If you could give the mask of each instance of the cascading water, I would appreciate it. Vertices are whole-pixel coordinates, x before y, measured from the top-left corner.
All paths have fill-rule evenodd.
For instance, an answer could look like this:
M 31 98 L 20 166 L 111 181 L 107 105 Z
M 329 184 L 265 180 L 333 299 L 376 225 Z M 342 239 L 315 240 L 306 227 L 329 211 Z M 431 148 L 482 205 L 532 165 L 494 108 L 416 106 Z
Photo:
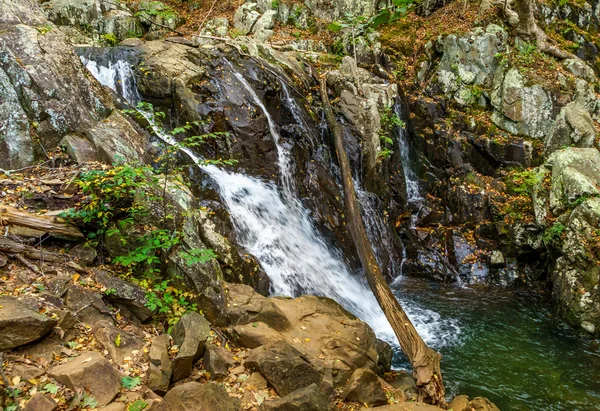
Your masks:
M 399 149 L 406 186 L 407 200 L 410 203 L 421 203 L 423 200 L 420 191 L 418 179 L 412 163 L 410 159 L 410 149 L 406 135 L 406 131 L 404 126 L 395 126 L 395 132 Z M 402 119 L 401 106 L 398 100 L 394 106 L 394 112 L 399 119 Z
M 259 97 L 250 84 L 239 72 L 232 70 L 233 74 L 248 92 L 250 98 L 263 112 L 267 119 L 271 134 L 277 146 L 279 164 L 283 187 L 283 197 L 275 184 L 241 174 L 222 170 L 212 165 L 203 165 L 202 160 L 189 148 L 179 148 L 215 181 L 219 188 L 219 193 L 230 214 L 240 245 L 257 258 L 270 279 L 273 294 L 296 296 L 303 294 L 315 294 L 332 298 L 370 325 L 379 337 L 393 344 L 397 342 L 392 330 L 373 295 L 364 283 L 351 274 L 340 253 L 328 244 L 312 223 L 308 212 L 294 196 L 293 173 L 290 154 L 281 146 L 281 139 L 276 125 Z M 135 87 L 134 77 L 129 64 L 125 62 L 101 63 L 82 56 L 82 61 L 100 83 L 112 88 L 134 106 L 139 102 L 139 95 Z M 403 306 L 420 334 L 428 344 L 437 347 L 453 343 L 457 332 L 457 325 L 452 321 L 442 321 L 437 313 L 402 302 Z M 175 143 L 174 138 L 155 127 L 156 135 L 170 145 Z

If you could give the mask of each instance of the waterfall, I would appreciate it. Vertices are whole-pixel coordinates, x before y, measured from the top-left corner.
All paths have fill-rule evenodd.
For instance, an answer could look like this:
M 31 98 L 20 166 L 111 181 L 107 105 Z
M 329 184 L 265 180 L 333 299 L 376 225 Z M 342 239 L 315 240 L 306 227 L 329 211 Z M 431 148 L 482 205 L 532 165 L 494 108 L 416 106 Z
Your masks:
M 420 193 L 418 178 L 414 169 L 413 164 L 410 159 L 410 149 L 406 135 L 406 131 L 404 126 L 396 126 L 395 131 L 405 180 L 407 197 L 407 201 L 410 203 L 421 203 L 423 199 Z M 399 99 L 394 106 L 394 112 L 399 119 L 402 119 L 401 107 Z
M 278 157 L 284 191 L 282 196 L 275 184 L 238 173 L 223 170 L 213 165 L 204 165 L 201 158 L 187 147 L 180 148 L 187 156 L 216 182 L 220 195 L 230 214 L 239 244 L 257 259 L 269 277 L 273 294 L 294 297 L 305 293 L 330 297 L 371 326 L 378 336 L 396 346 L 396 337 L 370 289 L 348 269 L 340 252 L 325 241 L 310 219 L 309 212 L 293 194 L 293 174 L 289 154 L 280 144 L 281 139 L 276 125 L 255 91 L 239 72 L 231 71 L 244 87 L 253 101 L 265 113 L 271 134 L 281 155 Z M 452 343 L 457 334 L 455 322 L 442 320 L 435 312 L 402 301 L 404 309 L 427 344 L 437 347 Z M 119 63 L 101 63 L 81 57 L 83 63 L 102 84 L 111 87 L 133 105 L 139 101 L 134 79 L 130 66 L 124 62 Z M 169 144 L 176 144 L 175 138 L 154 126 L 157 136 Z

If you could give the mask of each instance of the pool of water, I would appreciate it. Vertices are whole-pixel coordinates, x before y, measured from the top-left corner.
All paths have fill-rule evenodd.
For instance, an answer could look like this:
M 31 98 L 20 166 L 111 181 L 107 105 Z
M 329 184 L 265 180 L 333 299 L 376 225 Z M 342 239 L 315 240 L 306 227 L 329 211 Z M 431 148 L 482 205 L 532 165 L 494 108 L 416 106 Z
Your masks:
M 570 410 L 600 410 L 600 340 L 590 338 L 567 327 L 554 317 L 546 297 L 543 293 L 526 290 L 516 290 L 497 287 L 461 287 L 430 282 L 424 280 L 404 278 L 393 285 L 394 290 L 403 301 L 436 311 L 442 318 L 457 324 L 459 329 L 454 336 L 442 335 L 437 348 L 443 355 L 442 370 L 449 396 L 460 394 L 489 397 L 502 411 L 545 410 L 554 411 Z M 404 368 L 407 364 L 401 353 L 394 360 L 396 367 Z

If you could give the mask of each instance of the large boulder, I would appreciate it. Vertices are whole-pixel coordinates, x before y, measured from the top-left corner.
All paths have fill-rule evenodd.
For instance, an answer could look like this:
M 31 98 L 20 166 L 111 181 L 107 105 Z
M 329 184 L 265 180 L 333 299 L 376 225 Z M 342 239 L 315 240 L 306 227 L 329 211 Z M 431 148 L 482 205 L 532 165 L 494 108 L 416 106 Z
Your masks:
M 0 300 L 0 351 L 9 350 L 35 341 L 41 338 L 50 332 L 57 323 L 57 321 L 30 309 L 25 305 L 14 298 L 10 297 L 2 297 Z
M 273 299 L 267 298 L 255 292 L 251 287 L 240 284 L 228 284 L 227 309 L 226 314 L 232 324 L 237 325 L 241 325 L 258 322 L 261 322 L 276 330 L 284 330 L 289 328 L 291 324 L 287 317 L 275 303 Z
M 244 318 L 248 319 L 247 324 L 234 326 L 234 337 L 240 345 L 250 348 L 254 348 L 280 341 L 286 341 L 302 354 L 334 387 L 343 386 L 357 368 L 366 368 L 376 372 L 378 360 L 377 344 L 375 334 L 369 326 L 356 318 L 331 299 L 312 296 L 305 296 L 293 299 L 285 298 L 266 298 L 254 292 L 249 286 L 234 286 L 236 291 L 228 305 L 240 300 L 239 295 L 250 296 L 249 300 L 244 297 L 244 304 L 235 307 L 234 316 L 229 319 L 235 325 L 235 319 Z M 258 319 L 278 318 L 275 324 L 281 324 L 282 313 L 288 325 L 286 328 L 275 329 Z M 262 313 L 256 309 L 266 309 L 268 314 Z M 279 310 L 274 312 L 273 305 Z M 277 317 L 271 316 L 277 311 Z M 243 313 L 242 309 L 251 310 Z
M 448 408 L 457 411 L 499 411 L 499 408 L 489 400 L 483 397 L 477 397 L 470 400 L 468 396 L 464 395 L 459 395 L 452 400 L 448 406 Z
M 103 285 L 108 290 L 105 298 L 109 301 L 117 306 L 125 307 L 142 322 L 148 320 L 152 315 L 150 309 L 146 306 L 147 302 L 146 293 L 142 288 L 130 282 L 121 279 L 101 269 L 93 269 L 92 272 L 96 282 Z
M 320 384 L 323 377 L 298 350 L 293 347 L 286 341 L 280 340 L 254 349 L 249 352 L 245 362 L 245 366 L 250 369 L 255 371 L 259 371 L 275 389 L 280 396 L 285 396 L 300 388 L 313 384 Z
M 95 399 L 100 407 L 110 403 L 120 390 L 121 386 L 121 375 L 99 352 L 84 352 L 74 359 L 62 365 L 56 366 L 49 371 L 50 376 L 62 384 L 73 390 L 87 390 Z
M 352 375 L 342 395 L 343 399 L 347 401 L 357 402 L 363 404 L 373 407 L 375 407 L 388 404 L 388 399 L 386 395 L 386 389 L 388 385 L 372 371 L 367 369 L 357 369 Z
M 224 348 L 213 344 L 206 344 L 203 359 L 203 363 L 206 371 L 210 372 L 210 379 L 221 379 L 227 376 L 229 368 L 233 367 L 234 363 L 233 354 Z
M 527 85 L 527 79 L 515 68 L 511 68 L 506 71 L 501 69 L 497 70 L 494 78 L 491 96 L 491 103 L 495 110 L 491 118 L 497 126 L 513 134 L 530 137 L 536 139 L 543 139 L 548 133 L 552 124 L 552 117 L 553 107 L 552 98 L 548 91 L 540 84 Z
M 594 147 L 595 143 L 596 133 L 594 122 L 590 114 L 581 103 L 574 101 L 563 107 L 555 120 L 545 144 L 545 153 L 548 155 L 557 150 L 563 147 L 583 147 L 585 148 Z
M 194 382 L 189 382 L 173 388 L 165 395 L 164 400 L 168 404 L 171 411 L 239 411 L 240 405 L 240 400 L 229 396 L 226 390 L 222 385 L 215 383 L 202 384 Z
M 143 348 L 145 344 L 143 340 L 133 334 L 120 329 L 116 327 L 110 322 L 103 320 L 95 323 L 93 328 L 95 337 L 108 353 L 115 364 L 123 364 L 126 359 L 131 359 Z

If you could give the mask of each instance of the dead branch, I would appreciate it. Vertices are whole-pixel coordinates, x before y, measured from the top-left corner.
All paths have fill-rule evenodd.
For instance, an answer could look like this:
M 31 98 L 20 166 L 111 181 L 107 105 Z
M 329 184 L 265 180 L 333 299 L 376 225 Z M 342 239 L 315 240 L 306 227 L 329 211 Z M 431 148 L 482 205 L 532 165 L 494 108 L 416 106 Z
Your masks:
M 84 238 L 84 236 L 78 228 L 69 225 L 55 216 L 36 215 L 18 210 L 12 207 L 6 206 L 0 206 L 0 225 L 15 225 L 48 232 L 52 234 L 56 234 L 71 238 Z

